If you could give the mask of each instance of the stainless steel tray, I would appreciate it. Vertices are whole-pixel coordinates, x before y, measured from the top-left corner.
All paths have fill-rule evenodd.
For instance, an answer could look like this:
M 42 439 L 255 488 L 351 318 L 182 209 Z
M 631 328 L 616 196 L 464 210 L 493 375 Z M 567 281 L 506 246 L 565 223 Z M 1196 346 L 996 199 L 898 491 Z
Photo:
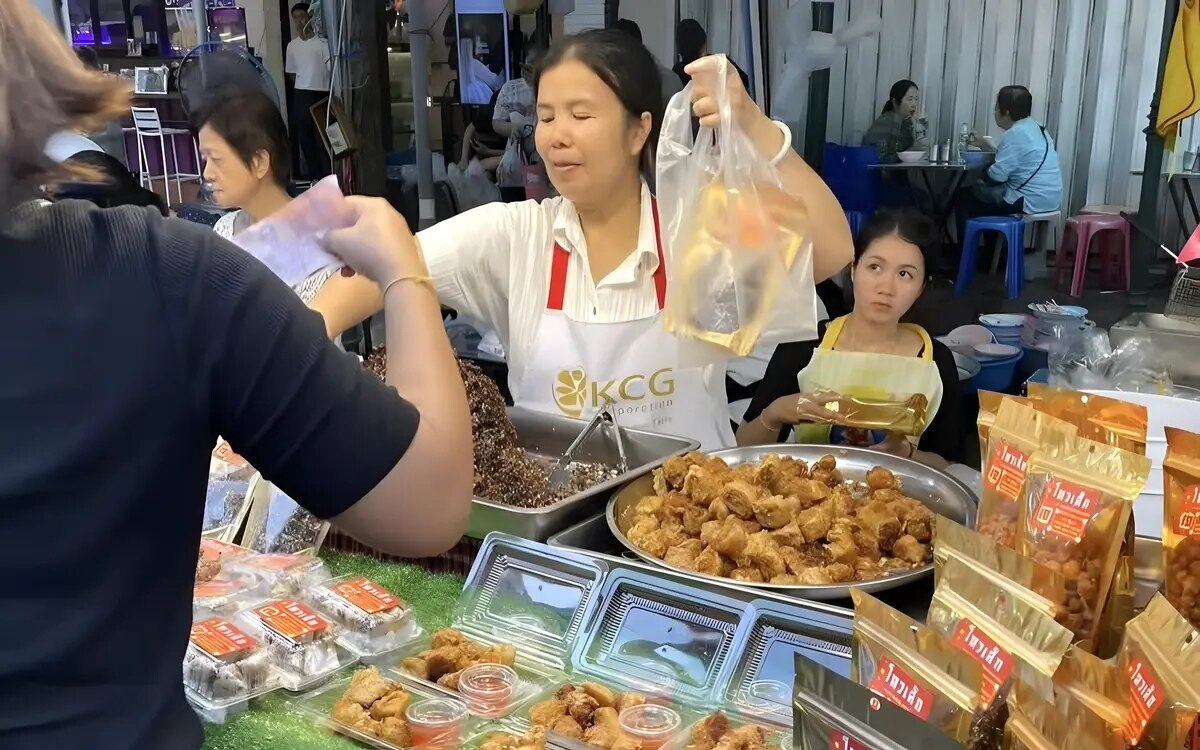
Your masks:
M 916 462 L 865 449 L 815 445 L 768 445 L 732 449 L 710 453 L 733 465 L 756 460 L 771 454 L 790 456 L 812 462 L 827 454 L 835 456 L 839 468 L 848 480 L 861 480 L 875 466 L 885 467 L 902 479 L 905 494 L 921 501 L 934 512 L 970 527 L 974 526 L 977 506 L 974 496 L 967 487 L 955 478 Z M 608 523 L 614 536 L 631 551 L 652 564 L 669 568 L 692 578 L 721 581 L 725 579 L 672 566 L 645 553 L 630 542 L 624 533 L 633 509 L 639 500 L 654 493 L 651 476 L 644 476 L 632 482 L 611 498 L 607 510 Z M 931 563 L 871 581 L 828 585 L 742 584 L 751 588 L 782 590 L 801 598 L 823 600 L 848 598 L 850 587 L 872 592 L 894 588 L 928 576 L 934 568 Z
M 536 509 L 516 508 L 476 497 L 473 501 L 466 536 L 481 539 L 494 531 L 543 542 L 552 534 L 590 515 L 613 490 L 661 465 L 668 458 L 692 451 L 700 445 L 696 441 L 623 427 L 619 427 L 624 443 L 629 471 L 551 505 Z M 531 456 L 557 460 L 586 425 L 585 421 L 510 406 L 508 414 L 516 429 L 519 445 Z M 585 442 L 576 456 L 579 461 L 615 465 L 619 462 L 616 446 L 606 430 L 598 430 Z
M 1138 610 L 1143 609 L 1162 587 L 1164 580 L 1164 557 L 1161 539 L 1139 536 L 1135 538 L 1134 559 L 1134 578 L 1136 586 L 1135 606 Z
M 1136 335 L 1147 335 L 1161 351 L 1173 381 L 1183 385 L 1200 387 L 1200 357 L 1195 356 L 1200 349 L 1200 325 L 1160 314 L 1134 313 L 1112 326 L 1110 330 L 1111 343 L 1115 347 Z

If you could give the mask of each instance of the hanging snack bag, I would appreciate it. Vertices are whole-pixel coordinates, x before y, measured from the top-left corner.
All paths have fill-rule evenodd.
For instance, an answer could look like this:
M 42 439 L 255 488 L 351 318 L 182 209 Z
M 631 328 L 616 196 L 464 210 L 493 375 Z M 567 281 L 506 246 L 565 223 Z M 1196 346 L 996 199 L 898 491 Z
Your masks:
M 273 484 L 264 481 L 254 492 L 242 543 L 254 551 L 269 554 L 296 554 L 315 555 L 320 549 L 330 527 L 329 522 L 321 520 L 298 504 Z
M 1166 427 L 1167 452 L 1164 461 L 1164 518 L 1163 541 L 1165 580 L 1165 594 L 1169 602 L 1188 620 L 1192 627 L 1200 629 L 1200 435 L 1175 428 Z
M 1057 711 L 1054 705 L 1050 703 L 1035 689 L 1019 681 L 1013 687 L 1007 699 L 1009 714 L 1004 731 L 1003 750 L 1061 750 L 1071 737 L 1068 722 Z
M 854 611 L 851 677 L 869 690 L 964 744 L 971 738 L 973 726 L 982 713 L 981 696 L 983 685 L 981 670 L 976 661 L 950 643 L 948 639 L 858 589 L 851 589 Z
M 1128 623 L 1118 659 L 1119 674 L 1125 682 L 1130 708 L 1123 729 L 1125 743 L 1141 750 L 1193 750 L 1199 737 L 1197 725 L 1200 714 L 1200 634 L 1160 595 L 1156 595 L 1143 612 Z
M 929 724 L 911 715 L 907 711 L 879 698 L 862 686 L 797 653 L 794 657 L 794 749 L 799 750 L 957 750 L 961 745 Z
M 1054 678 L 1055 702 L 1064 718 L 1078 723 L 1088 735 L 1099 739 L 1095 746 L 1101 750 L 1124 750 L 1123 727 L 1129 711 L 1128 694 L 1124 689 L 1114 664 L 1088 653 L 1077 647 L 1072 647 L 1064 657 Z
M 1064 623 L 1083 643 L 1084 649 L 1094 652 L 1100 640 L 1099 614 L 1108 602 L 1126 529 L 1132 516 L 1132 505 L 1143 489 L 1150 470 L 1149 458 L 1077 437 L 1055 451 L 1036 451 L 1030 459 L 1026 482 L 1021 496 L 1019 552 L 1052 569 L 1061 572 L 1068 580 L 1068 593 L 1063 603 L 1068 612 Z
M 980 405 L 977 421 L 978 440 L 981 457 L 981 466 L 986 466 L 988 461 L 988 442 L 990 433 L 1001 404 L 1005 401 L 1011 401 L 1021 404 L 1028 405 L 1028 399 L 1021 397 L 989 391 L 980 390 L 978 394 Z
M 1029 387 L 1029 401 L 1036 409 L 1076 425 L 1080 436 L 1140 455 L 1145 455 L 1149 420 L 1147 408 L 1143 405 L 1086 392 L 1057 388 L 1043 384 L 1031 383 Z
M 990 430 L 987 448 L 987 457 L 982 466 L 983 490 L 980 502 L 978 530 L 1006 547 L 1015 547 L 1019 520 L 1019 497 L 1024 486 L 1030 456 L 1037 449 L 1057 450 L 1075 434 L 1075 428 L 1066 422 L 1039 412 L 1032 408 L 1012 401 L 1005 401 L 1000 404 L 995 422 Z
M 777 341 L 815 337 L 817 320 L 808 214 L 803 200 L 784 191 L 777 169 L 732 122 L 733 110 L 727 96 L 726 79 L 736 73 L 726 58 L 715 57 L 693 76 L 693 83 L 670 100 L 665 110 L 657 152 L 657 196 L 665 254 L 668 293 L 664 310 L 666 328 L 682 339 L 681 360 L 690 364 L 748 354 L 761 338 Z M 690 92 L 700 79 L 710 83 L 715 92 L 722 125 L 716 129 L 703 127 L 693 136 Z M 787 311 L 786 318 L 774 315 L 776 310 Z
M 978 663 L 983 677 L 982 703 L 988 707 L 998 698 L 1004 700 L 1005 687 L 1018 678 L 1049 686 L 1063 656 L 1070 647 L 1074 635 L 1045 611 L 1046 601 L 994 571 L 981 571 L 956 558 L 946 560 L 935 590 L 927 620 L 929 626 Z M 1046 699 L 1052 698 L 1052 693 L 1047 686 Z

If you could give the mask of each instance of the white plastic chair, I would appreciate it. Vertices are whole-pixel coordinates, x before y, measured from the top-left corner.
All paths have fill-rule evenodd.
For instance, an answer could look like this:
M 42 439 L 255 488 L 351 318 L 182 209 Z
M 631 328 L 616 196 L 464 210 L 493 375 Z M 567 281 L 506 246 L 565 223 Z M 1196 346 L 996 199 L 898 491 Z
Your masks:
M 194 162 L 199 170 L 200 160 L 197 145 L 189 130 L 182 128 L 164 128 L 161 123 L 157 109 L 133 107 L 132 112 L 138 147 L 138 172 L 140 185 L 154 190 L 154 180 L 163 179 L 168 209 L 171 205 L 169 186 L 169 180 L 174 180 L 177 190 L 178 202 L 183 203 L 182 183 L 194 181 L 198 183 L 202 180 L 201 175 L 179 171 L 176 136 L 186 135 L 193 148 Z M 146 145 L 147 139 L 158 139 L 163 169 L 162 176 L 152 176 Z M 168 141 L 172 157 L 170 166 L 166 154 Z
M 1056 246 L 1058 224 L 1061 219 L 1061 210 L 1041 213 L 1025 214 L 1021 218 L 1027 229 L 1026 236 L 1030 245 L 1035 251 L 1039 249 L 1041 238 L 1041 230 L 1046 224 L 1054 234 L 1051 247 Z M 1001 253 L 993 252 L 991 274 L 997 273 Z

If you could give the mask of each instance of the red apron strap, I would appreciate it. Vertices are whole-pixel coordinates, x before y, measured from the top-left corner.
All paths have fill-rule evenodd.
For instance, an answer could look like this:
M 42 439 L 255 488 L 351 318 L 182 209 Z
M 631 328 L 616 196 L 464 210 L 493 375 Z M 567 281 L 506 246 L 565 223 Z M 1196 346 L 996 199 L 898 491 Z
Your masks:
M 553 247 L 549 290 L 546 309 L 558 311 L 562 311 L 564 302 L 566 279 L 567 271 L 570 258 L 570 254 L 557 243 Z
M 659 311 L 664 310 L 666 293 L 665 259 L 662 248 L 660 220 L 657 202 L 656 198 L 652 197 L 652 212 L 654 224 L 658 266 L 653 275 Z

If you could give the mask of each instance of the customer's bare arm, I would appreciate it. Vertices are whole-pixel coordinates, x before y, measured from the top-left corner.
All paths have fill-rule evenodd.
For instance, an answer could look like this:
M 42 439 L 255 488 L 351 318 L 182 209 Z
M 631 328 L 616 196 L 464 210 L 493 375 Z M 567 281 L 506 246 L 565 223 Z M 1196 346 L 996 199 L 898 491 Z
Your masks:
M 339 274 L 329 279 L 321 288 L 308 306 L 321 314 L 325 321 L 327 334 L 331 339 L 335 339 L 350 328 L 361 323 L 383 308 L 378 285 L 366 278 L 358 275 L 347 277 Z

